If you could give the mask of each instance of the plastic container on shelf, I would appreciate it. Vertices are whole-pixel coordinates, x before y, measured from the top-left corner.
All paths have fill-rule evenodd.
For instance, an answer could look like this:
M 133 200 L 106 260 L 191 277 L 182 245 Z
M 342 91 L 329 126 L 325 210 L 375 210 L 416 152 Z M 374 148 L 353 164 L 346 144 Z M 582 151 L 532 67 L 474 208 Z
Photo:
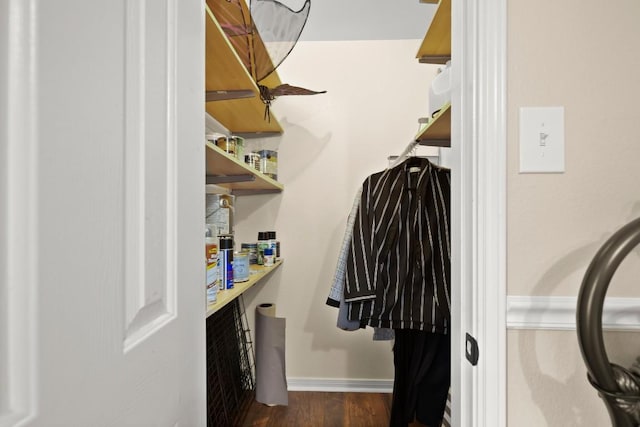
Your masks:
M 249 256 L 249 261 L 250 265 L 254 265 L 258 263 L 257 259 L 258 259 L 257 243 L 242 243 L 241 246 L 241 250 L 244 251 L 248 252 Z
M 234 230 L 233 222 L 234 220 L 234 210 L 235 196 L 227 194 L 206 194 L 206 205 L 205 220 L 207 224 L 212 224 L 216 225 L 219 234 L 233 234 Z
M 432 81 L 429 91 L 429 117 L 433 117 L 433 115 L 445 105 L 451 102 L 451 65 L 450 61 L 447 61 L 444 67 L 440 69 L 440 71 Z
M 258 171 L 260 171 L 261 167 L 261 157 L 259 153 L 255 152 L 249 152 L 244 155 L 244 162 L 250 166 Z
M 236 138 L 220 134 L 213 134 L 206 136 L 208 140 L 213 143 L 217 146 L 222 150 L 231 155 L 236 156 Z M 213 139 L 210 139 L 210 136 L 213 136 Z
M 269 247 L 264 249 L 264 253 L 263 258 L 265 267 L 272 267 L 275 263 L 275 250 Z
M 232 135 L 230 139 L 234 141 L 235 149 L 235 157 L 241 161 L 245 161 L 244 160 L 245 147 L 244 138 L 238 136 Z
M 277 151 L 273 150 L 262 150 L 257 152 L 260 156 L 260 172 L 270 177 L 275 180 L 277 180 L 278 166 L 278 155 Z
M 244 282 L 249 280 L 250 271 L 249 256 L 249 252 L 245 251 L 235 252 L 234 254 L 233 265 L 234 283 Z

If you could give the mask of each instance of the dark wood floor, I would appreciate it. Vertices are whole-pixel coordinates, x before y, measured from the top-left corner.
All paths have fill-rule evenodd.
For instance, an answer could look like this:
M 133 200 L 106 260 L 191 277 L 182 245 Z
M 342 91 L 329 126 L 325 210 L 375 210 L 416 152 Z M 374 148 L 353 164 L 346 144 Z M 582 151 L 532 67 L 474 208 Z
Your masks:
M 391 394 L 381 393 L 348 393 L 326 392 L 293 392 L 289 391 L 289 406 L 276 406 L 270 407 L 254 401 L 241 427 L 257 426 L 266 427 L 388 427 L 391 407 Z M 422 426 L 418 423 L 414 423 L 410 426 Z

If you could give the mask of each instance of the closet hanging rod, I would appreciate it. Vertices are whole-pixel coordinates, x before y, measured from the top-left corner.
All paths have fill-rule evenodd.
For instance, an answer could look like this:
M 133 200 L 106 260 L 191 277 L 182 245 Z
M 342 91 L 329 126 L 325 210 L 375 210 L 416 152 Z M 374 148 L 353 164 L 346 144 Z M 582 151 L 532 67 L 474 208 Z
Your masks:
M 397 156 L 394 160 L 389 166 L 389 168 L 395 167 L 399 164 L 415 149 L 417 145 L 427 146 L 442 147 L 450 147 L 450 139 L 425 139 L 423 140 L 414 140 L 410 142 L 402 152 L 401 154 Z
M 396 166 L 402 162 L 406 158 L 408 154 L 412 152 L 419 143 L 417 142 L 419 141 L 412 140 L 406 147 L 402 152 L 389 166 L 389 168 L 395 167 Z

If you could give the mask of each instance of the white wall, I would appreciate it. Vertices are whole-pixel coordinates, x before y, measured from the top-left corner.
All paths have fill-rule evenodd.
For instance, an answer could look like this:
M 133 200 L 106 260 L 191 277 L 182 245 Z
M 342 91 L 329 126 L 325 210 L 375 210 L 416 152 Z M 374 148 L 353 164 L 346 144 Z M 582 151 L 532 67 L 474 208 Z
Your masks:
M 255 146 L 279 149 L 279 180 L 286 186 L 282 194 L 238 197 L 236 201 L 236 242 L 255 241 L 258 231 L 275 229 L 281 242 L 284 265 L 267 280 L 245 294 L 245 301 L 251 326 L 256 303 L 275 302 L 278 315 L 287 318 L 287 373 L 290 378 L 357 379 L 393 379 L 391 343 L 372 341 L 372 329 L 348 332 L 336 328 L 337 310 L 325 304 L 332 279 L 347 217 L 357 189 L 366 176 L 387 167 L 387 156 L 400 153 L 416 133 L 418 127 L 417 118 L 427 114 L 428 88 L 438 66 L 419 64 L 415 57 L 420 40 L 395 40 L 390 41 L 322 42 L 300 42 L 278 71 L 283 82 L 316 90 L 327 90 L 326 95 L 281 97 L 274 102 L 273 111 L 285 129 L 282 137 L 253 141 Z

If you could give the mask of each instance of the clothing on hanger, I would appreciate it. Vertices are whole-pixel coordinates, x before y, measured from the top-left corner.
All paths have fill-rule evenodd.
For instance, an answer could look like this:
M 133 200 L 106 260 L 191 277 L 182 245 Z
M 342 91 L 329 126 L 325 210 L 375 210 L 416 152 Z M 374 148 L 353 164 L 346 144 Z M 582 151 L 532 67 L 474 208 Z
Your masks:
M 433 165 L 428 159 L 417 157 L 405 157 L 411 150 L 405 150 L 402 161 L 384 171 L 373 174 L 365 180 L 352 207 L 332 287 L 327 304 L 340 307 L 338 326 L 358 327 L 372 326 L 376 331 L 394 336 L 394 385 L 390 427 L 404 427 L 415 418 L 424 424 L 438 426 L 443 418 L 450 384 L 450 236 L 449 232 L 450 196 L 450 170 Z
M 395 331 L 396 337 L 393 348 L 394 358 L 394 383 L 390 421 L 390 427 L 405 427 L 415 419 L 425 425 L 439 427 L 443 419 L 450 385 L 450 335 L 446 335 L 408 329 L 400 329 Z
M 397 166 L 369 176 L 363 184 L 359 210 L 356 216 L 346 267 L 345 288 L 345 301 L 350 304 L 349 318 L 373 327 L 411 329 L 442 333 L 448 333 L 450 314 L 450 240 L 449 236 L 450 174 L 448 169 L 433 166 L 428 159 L 416 157 L 406 160 Z M 409 172 L 413 167 L 419 168 L 418 172 Z
M 361 325 L 359 320 L 352 321 L 348 319 L 348 305 L 344 300 L 344 286 L 346 263 L 354 224 L 360 201 L 361 192 L 361 188 L 359 188 L 355 197 L 347 222 L 346 230 L 341 247 L 336 268 L 329 295 L 326 302 L 327 305 L 338 308 L 338 312 L 337 327 L 343 330 L 352 331 L 360 329 Z M 386 340 L 391 340 L 395 337 L 392 329 L 374 328 L 373 340 L 379 341 Z

